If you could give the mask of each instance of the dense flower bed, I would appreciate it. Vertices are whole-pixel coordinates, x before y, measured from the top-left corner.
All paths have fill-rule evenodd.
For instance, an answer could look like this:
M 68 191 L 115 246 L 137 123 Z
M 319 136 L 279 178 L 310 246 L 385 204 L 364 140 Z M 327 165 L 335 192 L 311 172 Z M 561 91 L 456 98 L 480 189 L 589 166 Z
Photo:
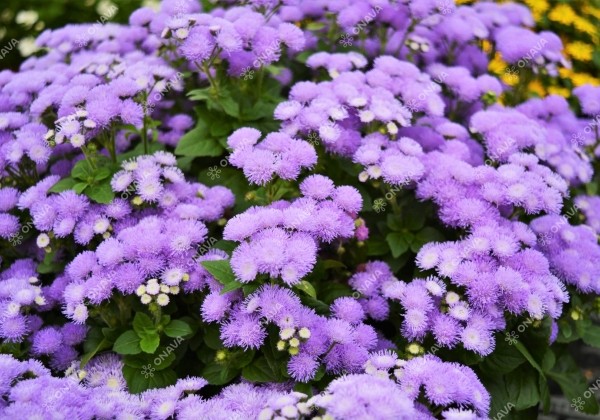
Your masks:
M 25 61 L 18 72 L 0 71 L 0 313 L 0 411 L 5 418 L 172 418 L 469 419 L 533 416 L 549 407 L 550 383 L 558 384 L 575 409 L 597 414 L 599 405 L 568 351 L 574 340 L 600 347 L 600 327 L 594 324 L 600 290 L 600 199 L 596 197 L 599 144 L 600 88 L 583 84 L 566 96 L 529 97 L 529 82 L 551 87 L 567 62 L 560 37 L 551 31 L 536 32 L 531 11 L 516 3 L 457 5 L 449 1 L 325 0 L 225 2 L 204 10 L 193 0 L 164 0 L 158 12 L 145 7 L 132 13 L 128 25 L 73 25 L 42 33 L 37 41 L 44 53 Z M 512 85 L 488 70 L 499 62 L 518 69 L 525 82 Z

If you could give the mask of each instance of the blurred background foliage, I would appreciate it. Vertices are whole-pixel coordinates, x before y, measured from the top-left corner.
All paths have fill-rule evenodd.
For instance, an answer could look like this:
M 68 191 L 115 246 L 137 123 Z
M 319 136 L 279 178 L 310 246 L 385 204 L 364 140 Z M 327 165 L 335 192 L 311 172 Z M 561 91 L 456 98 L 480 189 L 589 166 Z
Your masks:
M 24 59 L 36 51 L 35 38 L 46 29 L 58 28 L 70 23 L 92 23 L 100 20 L 102 16 L 109 17 L 106 22 L 121 23 L 127 22 L 129 15 L 141 5 L 155 7 L 159 4 L 159 0 L 0 0 L 0 48 L 10 45 L 12 40 L 19 41 L 18 52 L 7 54 L 0 61 L 0 70 L 9 68 L 15 70 Z

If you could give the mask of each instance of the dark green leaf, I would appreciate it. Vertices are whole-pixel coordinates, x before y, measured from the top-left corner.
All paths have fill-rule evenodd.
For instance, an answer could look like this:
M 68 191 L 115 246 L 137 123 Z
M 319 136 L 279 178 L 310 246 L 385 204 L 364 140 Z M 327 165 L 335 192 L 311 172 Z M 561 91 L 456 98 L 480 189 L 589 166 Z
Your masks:
M 272 382 L 280 382 L 282 379 L 281 374 L 276 370 L 272 369 L 266 358 L 261 356 L 257 358 L 250 364 L 243 368 L 242 372 L 242 376 L 247 380 L 253 382 L 261 383 Z
M 532 368 L 528 367 L 526 368 L 522 368 L 508 374 L 505 377 L 506 384 L 509 395 L 509 399 L 514 402 L 516 410 L 522 410 L 537 405 L 540 400 L 540 396 L 538 388 L 538 374 Z
M 124 364 L 122 371 L 128 386 L 128 390 L 133 394 L 137 394 L 149 389 L 158 388 L 163 388 L 176 383 L 177 379 L 177 374 L 172 369 L 168 369 L 157 371 L 152 364 L 150 364 L 141 369 L 132 367 Z
M 587 344 L 594 347 L 600 347 L 600 327 L 593 325 L 591 325 L 586 328 L 582 337 L 583 341 Z
M 201 376 L 207 380 L 211 385 L 222 385 L 226 384 L 235 378 L 239 373 L 239 369 L 234 369 L 229 367 L 225 364 L 220 364 L 214 363 L 205 367 L 202 372 Z
M 513 346 L 502 337 L 504 336 L 498 335 L 496 339 L 496 346 L 493 353 L 484 359 L 480 368 L 491 375 L 498 374 L 502 375 L 512 371 L 519 366 L 526 360 L 522 354 Z
M 589 414 L 598 414 L 599 410 L 598 403 L 592 391 L 590 392 L 585 378 L 578 367 L 575 361 L 571 356 L 567 354 L 559 358 L 555 366 L 547 375 L 551 379 L 558 383 L 568 401 L 581 401 L 583 405 L 582 411 Z
M 140 339 L 136 333 L 132 330 L 128 330 L 119 336 L 115 342 L 113 346 L 113 351 L 119 354 L 125 355 L 132 354 L 137 354 L 142 351 L 140 345 Z
M 193 333 L 192 328 L 186 322 L 179 320 L 173 320 L 165 327 L 164 331 L 167 336 L 174 338 L 187 336 Z
M 406 234 L 398 233 L 391 233 L 386 236 L 386 240 L 388 244 L 391 251 L 393 257 L 397 258 L 409 250 L 409 243 L 406 239 Z

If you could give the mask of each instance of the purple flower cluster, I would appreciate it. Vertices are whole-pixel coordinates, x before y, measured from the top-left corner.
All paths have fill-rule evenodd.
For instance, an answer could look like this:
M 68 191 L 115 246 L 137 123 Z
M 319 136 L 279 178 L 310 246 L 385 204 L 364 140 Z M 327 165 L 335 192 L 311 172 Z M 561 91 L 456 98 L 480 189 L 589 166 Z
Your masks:
M 295 139 L 284 133 L 270 133 L 264 140 L 257 144 L 261 136 L 260 131 L 250 128 L 241 128 L 233 133 L 228 139 L 228 146 L 233 150 L 228 161 L 234 166 L 243 170 L 246 177 L 250 182 L 257 184 L 264 184 L 270 181 L 274 174 L 283 179 L 290 180 L 296 179 L 303 168 L 311 168 L 317 163 L 317 155 L 314 147 L 304 141 Z
M 260 274 L 267 274 L 272 278 L 281 277 L 286 284 L 297 284 L 315 265 L 319 243 L 330 243 L 337 239 L 348 239 L 354 235 L 355 227 L 354 219 L 356 214 L 362 207 L 362 197 L 355 188 L 348 186 L 335 187 L 330 179 L 321 175 L 311 175 L 299 185 L 303 196 L 293 202 L 277 201 L 267 207 L 254 207 L 232 218 L 225 227 L 224 239 L 242 242 L 232 253 L 231 263 L 233 270 L 239 280 L 246 283 L 252 281 Z
M 597 263 L 600 253 L 596 231 L 586 225 L 571 226 L 565 216 L 552 215 L 538 218 L 532 221 L 531 228 L 539 237 L 538 243 L 540 249 L 548 259 L 551 268 L 567 283 L 572 284 L 585 293 L 600 293 L 600 268 Z
M 473 352 L 484 359 L 495 350 L 495 335 L 514 317 L 552 320 L 552 344 L 571 293 L 600 294 L 599 198 L 582 194 L 594 179 L 600 90 L 589 85 L 574 89 L 579 111 L 559 96 L 526 99 L 488 72 L 492 52 L 534 76 L 552 77 L 563 62 L 561 38 L 549 32 L 535 33 L 529 9 L 512 3 L 461 5 L 436 1 L 296 1 L 253 0 L 242 6 L 227 1 L 205 13 L 196 0 L 163 0 L 158 11 L 143 7 L 132 14 L 128 25 L 74 25 L 44 32 L 37 42 L 47 53 L 26 60 L 19 72 L 0 71 L 0 245 L 3 251 L 0 275 L 0 338 L 20 359 L 0 354 L 0 410 L 5 417 L 142 418 L 383 418 L 434 419 L 488 418 L 492 399 L 472 369 L 422 352 L 425 342 L 471 357 Z M 152 355 L 144 345 L 121 360 L 116 346 L 82 364 L 95 333 L 103 333 L 102 345 L 131 328 L 130 309 L 154 315 L 148 336 L 161 344 L 184 324 L 191 329 L 169 372 L 181 372 L 181 360 L 194 360 L 194 372 L 204 369 L 205 377 L 172 378 L 171 385 L 133 395 L 130 365 Z M 206 112 L 222 120 L 208 128 L 212 140 L 229 145 L 231 165 L 242 170 L 249 183 L 228 179 L 227 186 L 208 186 L 186 179 L 216 155 L 212 150 L 197 159 L 177 159 L 171 152 Z M 234 90 L 255 98 L 239 76 L 261 67 L 255 105 L 260 110 L 278 100 L 272 116 L 281 126 L 270 133 L 273 121 L 247 119 L 244 97 L 233 119 L 225 102 Z M 250 357 L 215 397 L 198 393 L 211 379 L 213 343 L 224 353 Z M 363 200 L 397 185 L 408 187 L 393 197 L 388 223 L 377 223 L 363 207 Z M 250 379 L 263 361 L 284 382 L 253 385 Z M 266 203 L 235 214 L 233 190 Z M 401 259 L 390 259 L 386 243 L 395 257 L 392 238 L 401 236 L 407 245 Z M 419 200 L 424 223 L 411 223 L 407 203 Z M 206 101 L 194 108 L 181 92 L 192 90 Z M 572 200 L 583 215 L 565 214 L 565 200 Z M 345 31 L 344 42 L 332 41 L 333 32 Z M 440 234 L 419 243 L 428 228 Z M 285 84 L 288 99 L 273 98 Z M 295 391 L 299 381 L 315 396 Z M 339 265 L 323 262 L 337 254 Z M 282 69 L 273 64 L 298 61 Z M 99 188 L 109 199 L 97 200 Z M 407 340 L 406 354 L 397 347 Z

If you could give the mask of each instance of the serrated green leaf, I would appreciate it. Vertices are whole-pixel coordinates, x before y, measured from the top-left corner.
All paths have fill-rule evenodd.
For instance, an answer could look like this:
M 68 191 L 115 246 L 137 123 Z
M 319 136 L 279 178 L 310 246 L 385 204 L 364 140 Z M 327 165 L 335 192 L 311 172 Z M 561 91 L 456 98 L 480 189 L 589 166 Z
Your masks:
M 128 330 L 119 336 L 115 342 L 113 346 L 113 351 L 119 354 L 125 355 L 134 354 L 139 354 L 142 350 L 140 346 L 140 339 L 136 333 L 132 330 Z
M 183 321 L 179 320 L 172 320 L 164 329 L 165 334 L 170 337 L 175 338 L 191 335 L 193 331 L 189 324 Z

